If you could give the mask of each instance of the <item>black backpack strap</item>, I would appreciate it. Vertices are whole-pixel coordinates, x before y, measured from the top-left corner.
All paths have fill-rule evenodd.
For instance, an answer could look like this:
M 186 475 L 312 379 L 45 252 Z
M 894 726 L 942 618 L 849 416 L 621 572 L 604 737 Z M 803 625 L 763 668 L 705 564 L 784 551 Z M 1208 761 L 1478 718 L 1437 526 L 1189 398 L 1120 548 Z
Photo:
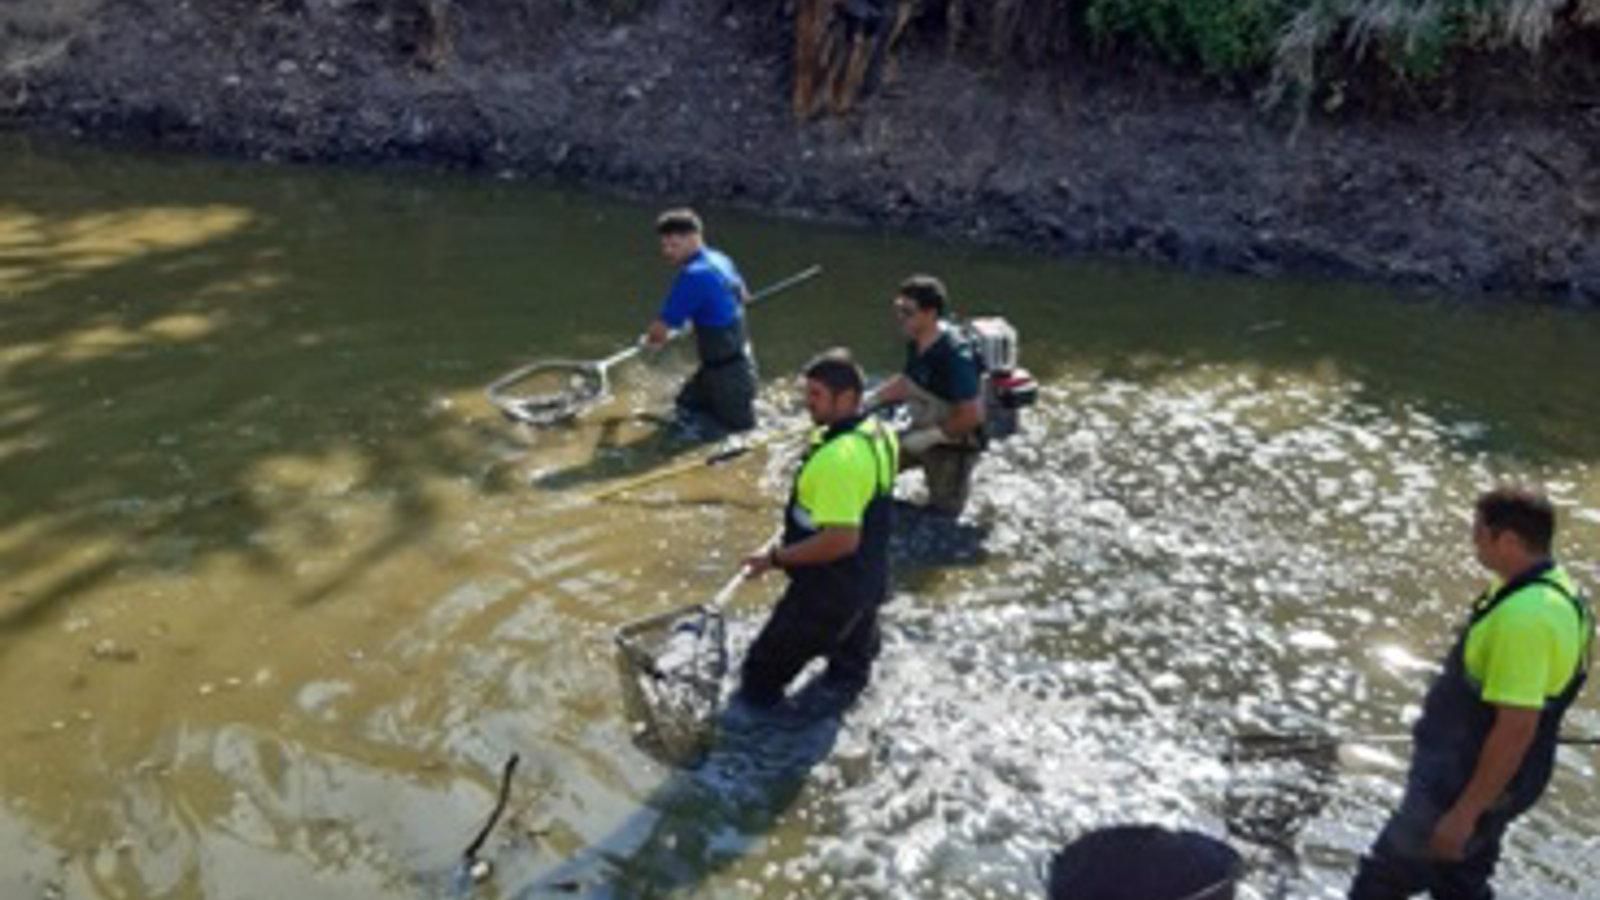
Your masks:
M 858 419 L 854 428 L 845 434 L 856 436 L 864 440 L 874 461 L 874 499 L 892 494 L 896 473 L 893 466 L 886 465 L 883 446 L 884 438 L 881 432 L 885 427 L 879 420 L 871 419 L 875 423 L 874 428 L 880 430 L 879 434 L 871 434 L 861 429 L 860 425 L 862 420 Z M 888 477 L 886 485 L 882 477 L 886 468 Z
M 1566 599 L 1573 608 L 1579 619 L 1583 645 L 1580 655 L 1580 672 L 1587 672 L 1590 667 L 1594 626 L 1591 609 L 1585 597 L 1580 592 L 1576 594 L 1554 580 L 1542 575 L 1527 583 L 1531 585 L 1538 584 L 1550 587 Z

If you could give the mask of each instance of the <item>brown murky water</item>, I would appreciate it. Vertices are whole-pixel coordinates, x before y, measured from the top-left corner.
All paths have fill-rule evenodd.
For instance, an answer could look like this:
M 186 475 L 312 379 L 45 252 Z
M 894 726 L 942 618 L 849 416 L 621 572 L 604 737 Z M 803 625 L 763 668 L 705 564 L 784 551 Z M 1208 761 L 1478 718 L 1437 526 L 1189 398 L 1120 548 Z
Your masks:
M 793 423 L 788 374 L 817 348 L 848 343 L 879 373 L 896 364 L 887 293 L 904 273 L 929 268 L 948 279 L 966 312 L 1003 312 L 1022 329 L 1024 358 L 1046 387 L 1025 432 L 988 457 L 970 518 L 955 528 L 910 522 L 896 543 L 897 587 L 876 685 L 844 720 L 733 724 L 724 748 L 692 776 L 663 769 L 629 743 L 608 638 L 619 622 L 709 596 L 771 528 L 789 454 L 762 454 L 603 504 L 583 492 L 663 463 L 677 449 L 631 412 L 664 409 L 684 357 L 618 370 L 619 400 L 571 427 L 536 432 L 507 425 L 481 399 L 485 382 L 529 358 L 606 356 L 640 327 L 665 283 L 643 207 L 510 184 L 416 176 L 290 171 L 98 153 L 11 141 L 0 146 L 0 798 L 0 897 L 1034 896 L 1047 850 L 1090 825 L 1145 818 L 1223 833 L 1238 774 L 1221 763 L 1222 735 L 1234 729 L 1401 730 L 1465 597 L 1479 584 L 1464 534 L 1471 496 L 1499 476 L 1544 482 L 1563 505 L 1562 555 L 1589 585 L 1600 584 L 1600 317 L 1515 304 L 1449 306 L 1364 288 L 1209 279 L 982 252 L 712 212 L 713 235 L 758 286 L 818 261 L 827 275 L 752 313 L 772 420 Z M 1397 790 L 1402 751 L 1349 760 L 1284 837 L 1301 860 L 1295 870 L 1261 864 L 1255 896 L 1334 897 Z M 1552 793 L 1514 834 L 1500 883 L 1509 897 L 1589 897 L 1600 882 L 1593 752 L 1565 752 Z M 492 804 L 499 769 L 513 750 L 523 754 L 508 817 L 485 848 L 498 874 L 470 891 L 454 877 L 456 860 Z M 736 640 L 747 640 L 778 585 L 768 580 L 737 598 Z M 1600 734 L 1595 700 L 1585 698 L 1568 731 Z

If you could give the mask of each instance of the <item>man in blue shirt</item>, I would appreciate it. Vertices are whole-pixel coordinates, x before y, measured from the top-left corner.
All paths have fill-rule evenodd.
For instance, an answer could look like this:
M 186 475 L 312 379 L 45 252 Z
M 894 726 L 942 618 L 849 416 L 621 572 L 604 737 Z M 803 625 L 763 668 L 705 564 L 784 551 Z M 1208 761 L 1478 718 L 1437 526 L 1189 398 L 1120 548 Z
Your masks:
M 702 221 L 690 208 L 671 209 L 659 215 L 656 224 L 662 256 L 679 269 L 673 285 L 644 339 L 648 346 L 660 348 L 674 332 L 692 323 L 700 365 L 680 391 L 675 402 L 682 418 L 709 420 L 721 430 L 738 432 L 755 427 L 754 402 L 757 390 L 757 373 L 744 325 L 743 307 L 750 295 L 735 265 L 726 255 L 704 244 Z

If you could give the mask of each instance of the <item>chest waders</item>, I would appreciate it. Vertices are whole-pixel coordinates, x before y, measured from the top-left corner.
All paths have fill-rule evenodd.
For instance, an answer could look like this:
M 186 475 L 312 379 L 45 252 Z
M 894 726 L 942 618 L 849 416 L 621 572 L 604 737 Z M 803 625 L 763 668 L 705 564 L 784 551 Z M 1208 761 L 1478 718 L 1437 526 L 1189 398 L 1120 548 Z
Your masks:
M 1480 687 L 1467 675 L 1464 652 L 1470 631 L 1513 594 L 1538 584 L 1557 591 L 1570 603 L 1584 630 L 1577 669 L 1564 689 L 1557 696 L 1547 699 L 1541 711 L 1535 738 L 1496 809 L 1514 816 L 1533 806 L 1551 778 L 1562 717 L 1586 682 L 1592 617 L 1585 601 L 1546 575 L 1554 565 L 1545 562 L 1493 592 L 1480 597 L 1445 660 L 1443 670 L 1435 679 L 1424 698 L 1422 714 L 1413 729 L 1415 752 L 1412 777 L 1446 808 L 1459 796 L 1473 776 L 1480 751 L 1495 722 L 1497 707 L 1480 699 Z
M 737 431 L 747 430 L 755 426 L 754 403 L 757 391 L 757 373 L 748 346 L 743 317 L 726 326 L 696 327 L 694 332 L 700 365 L 678 395 L 677 404 L 692 411 L 708 414 L 726 428 Z
M 834 424 L 803 460 L 785 511 L 782 542 L 786 547 L 819 533 L 798 502 L 799 477 L 819 449 L 836 440 L 864 440 L 870 445 L 874 463 L 875 493 L 864 512 L 857 552 L 847 557 L 821 566 L 800 566 L 785 570 L 790 581 L 765 625 L 748 650 L 741 671 L 740 696 L 756 706 L 770 706 L 783 700 L 785 689 L 810 661 L 819 657 L 828 660 L 822 680 L 842 690 L 842 697 L 853 698 L 866 684 L 880 644 L 877 622 L 878 610 L 888 591 L 887 546 L 892 517 L 893 452 L 880 425 L 873 424 L 871 432 L 860 429 L 861 417 Z
M 941 442 L 918 454 L 902 447 L 900 461 L 901 470 L 922 469 L 926 479 L 929 508 L 951 517 L 960 515 L 970 498 L 973 474 L 985 443 L 983 425 L 954 442 Z M 908 432 L 938 425 L 950 416 L 951 405 L 916 382 L 907 378 L 908 394 L 905 404 L 912 420 Z
M 856 416 L 829 427 L 822 440 L 807 452 L 796 474 L 785 511 L 782 543 L 786 546 L 800 542 L 819 532 L 808 520 L 799 502 L 798 493 L 800 478 L 812 456 L 835 440 L 863 440 L 869 448 L 874 461 L 875 492 L 865 511 L 860 531 L 860 543 L 855 554 L 825 565 L 800 567 L 788 572 L 796 588 L 807 591 L 816 590 L 849 597 L 858 604 L 881 604 L 888 596 L 887 550 L 891 526 L 892 494 L 894 474 L 892 458 L 885 458 L 884 436 L 860 429 L 866 417 Z M 873 424 L 874 432 L 884 426 Z
M 694 331 L 698 357 L 703 368 L 716 370 L 747 359 L 747 340 L 744 328 L 744 321 L 742 315 L 729 325 L 704 327 L 696 326 Z
M 907 379 L 908 391 L 905 404 L 910 419 L 909 429 L 914 430 L 941 425 L 951 414 L 954 407 L 951 403 L 914 381 Z M 982 425 L 974 432 L 952 441 L 946 441 L 937 446 L 976 451 L 983 450 Z

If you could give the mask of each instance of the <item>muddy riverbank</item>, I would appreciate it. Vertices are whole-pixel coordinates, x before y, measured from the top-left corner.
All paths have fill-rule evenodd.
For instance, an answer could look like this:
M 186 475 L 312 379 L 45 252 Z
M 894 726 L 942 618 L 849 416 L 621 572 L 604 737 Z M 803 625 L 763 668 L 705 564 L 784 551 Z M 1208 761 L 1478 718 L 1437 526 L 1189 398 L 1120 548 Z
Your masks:
M 919 41 L 905 48 L 895 80 L 851 117 L 797 124 L 790 114 L 787 20 L 768 4 L 665 0 L 621 23 L 532 4 L 458 5 L 447 54 L 437 66 L 422 65 L 414 22 L 371 0 L 230 0 L 218 3 L 147 3 L 140 0 L 27 0 L 0 16 L 0 128 L 288 162 L 411 163 L 576 183 L 634 196 L 719 204 L 1065 254 L 1108 254 L 1208 270 L 1362 278 L 1469 294 L 1490 291 L 1584 305 L 1600 300 L 1600 106 L 1580 93 L 1594 77 L 1546 63 L 1519 76 L 1527 89 L 1493 94 L 1464 81 L 1450 102 L 1323 104 L 1305 121 L 1140 63 L 1105 60 L 1064 74 L 986 70 Z

